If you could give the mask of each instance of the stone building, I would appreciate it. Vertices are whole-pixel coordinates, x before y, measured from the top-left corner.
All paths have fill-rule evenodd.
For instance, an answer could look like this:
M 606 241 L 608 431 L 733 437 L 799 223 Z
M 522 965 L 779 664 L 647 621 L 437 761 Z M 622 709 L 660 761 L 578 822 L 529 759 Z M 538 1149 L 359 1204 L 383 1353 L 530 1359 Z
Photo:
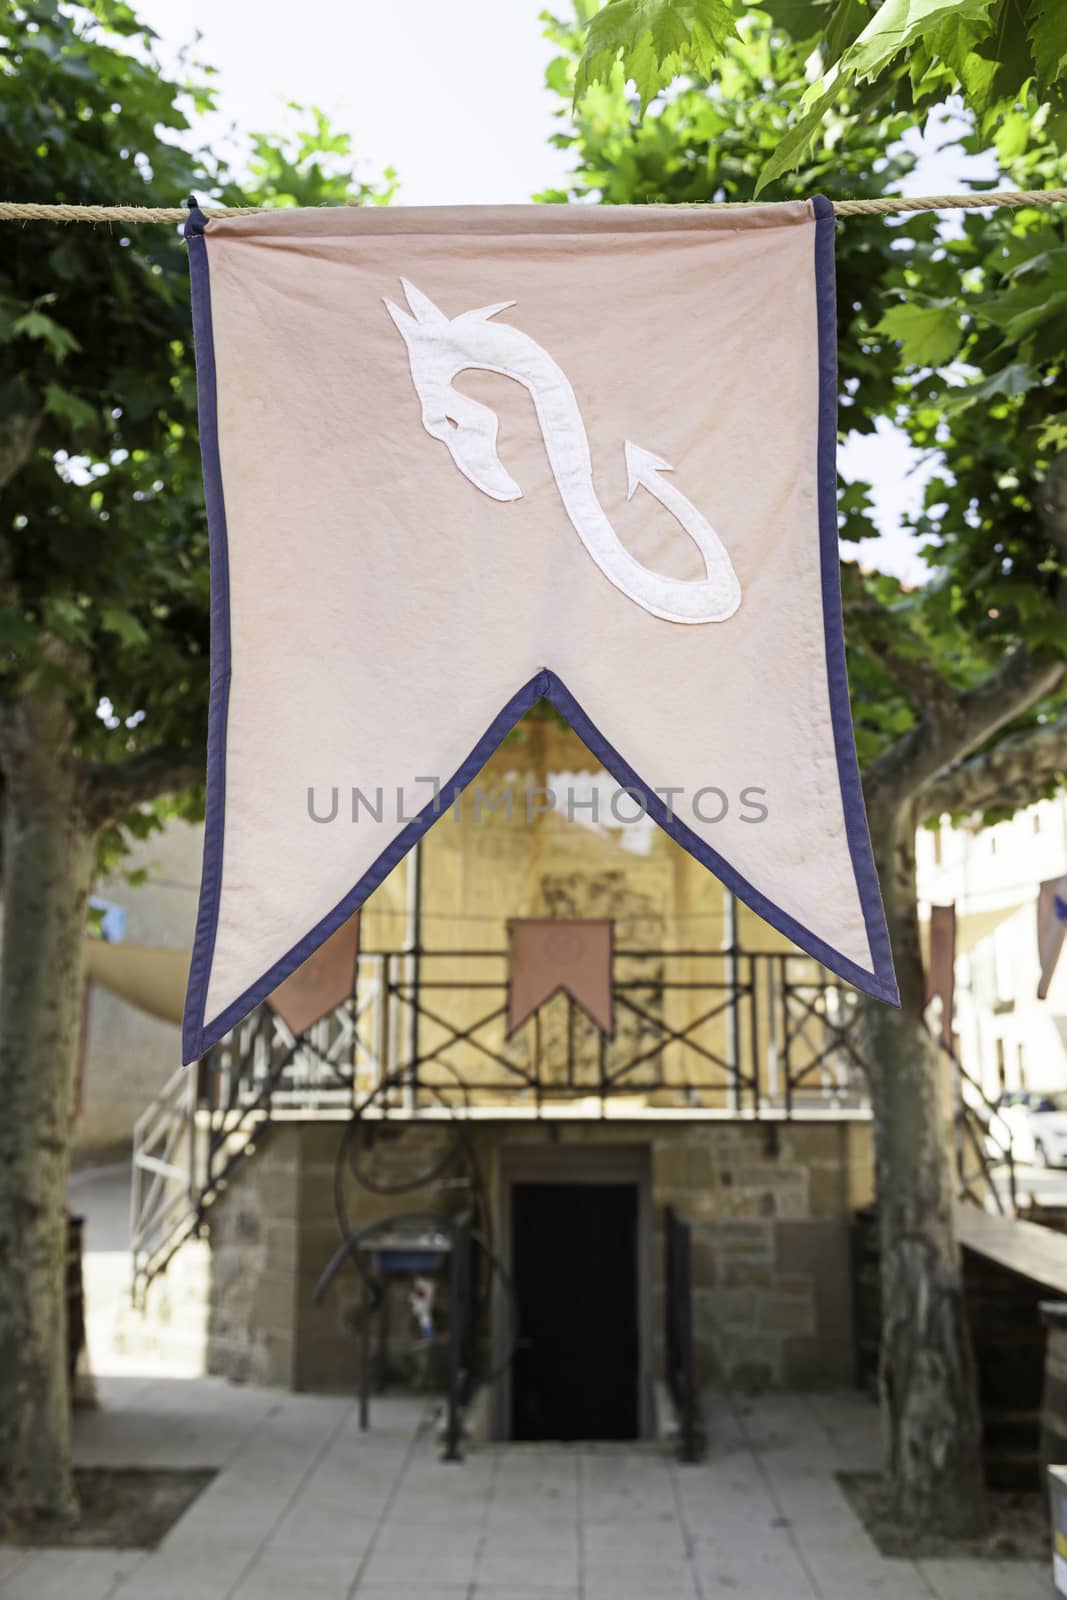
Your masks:
M 297 1039 L 266 1005 L 188 1072 L 174 1074 L 139 1121 L 134 1149 L 135 1237 L 139 1311 L 128 1337 L 202 1337 L 206 1367 L 234 1378 L 300 1389 L 351 1390 L 359 1373 L 362 1275 L 345 1264 L 318 1305 L 312 1297 L 344 1231 L 406 1213 L 474 1217 L 481 1296 L 477 1333 L 483 1369 L 502 1369 L 490 1388 L 487 1423 L 499 1436 L 641 1436 L 654 1432 L 673 1282 L 665 1260 L 668 1212 L 689 1225 L 692 1319 L 698 1382 L 753 1386 L 838 1387 L 854 1380 L 849 1218 L 872 1194 L 871 1124 L 852 1030 L 854 994 L 731 898 L 682 850 L 624 801 L 568 728 L 530 718 L 499 748 L 455 813 L 448 813 L 363 908 L 356 991 Z M 608 1039 L 567 992 L 556 993 L 508 1038 L 508 923 L 521 918 L 610 920 L 615 1033 Z M 375 1358 L 410 1378 L 431 1382 L 434 1341 L 414 1332 L 411 1273 L 385 1282 L 374 1323 Z M 445 1325 L 445 1282 L 426 1272 L 435 1329 Z M 372 1276 L 383 1258 L 366 1253 Z
M 1067 954 L 1060 959 L 1046 996 L 1038 999 L 1039 956 L 1037 907 L 1040 883 L 1067 873 L 1067 796 L 1060 792 L 990 826 L 977 817 L 954 825 L 946 816 L 936 827 L 920 829 L 917 854 L 922 911 L 932 904 L 956 906 L 955 1020 L 956 1051 L 971 1079 L 993 1100 L 1006 1090 L 1062 1091 L 1067 1088 Z

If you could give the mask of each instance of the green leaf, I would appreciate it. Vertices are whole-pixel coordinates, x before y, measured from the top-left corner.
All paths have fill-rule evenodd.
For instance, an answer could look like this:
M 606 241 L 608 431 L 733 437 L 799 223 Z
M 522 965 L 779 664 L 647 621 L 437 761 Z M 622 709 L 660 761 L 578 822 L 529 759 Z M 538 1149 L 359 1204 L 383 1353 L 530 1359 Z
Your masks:
M 835 61 L 859 35 L 867 24 L 870 13 L 866 0 L 838 0 L 825 32 L 825 54 L 828 61 Z
M 1062 0 L 1031 0 L 1028 36 L 1037 73 L 1039 90 L 1043 94 L 1067 74 L 1067 7 Z
M 62 327 L 46 314 L 34 308 L 32 308 L 13 322 L 13 333 L 45 342 L 49 347 L 57 361 L 61 362 L 70 354 L 81 349 L 78 339 L 69 330 Z
M 1039 431 L 1037 440 L 1038 448 L 1053 453 L 1058 453 L 1067 449 L 1067 411 L 1046 418 Z
M 140 622 L 128 611 L 112 608 L 105 608 L 101 614 L 101 626 L 107 631 L 117 636 L 124 645 L 140 646 L 148 642 L 148 633 Z
M 947 20 L 987 19 L 993 0 L 885 0 L 842 59 L 842 63 L 858 81 L 874 79 L 893 60 Z
M 826 31 L 832 0 L 762 0 L 763 9 L 767 11 L 775 25 L 785 30 L 797 41 L 804 41 Z M 843 0 L 843 3 L 850 4 L 853 0 Z
M 593 84 L 610 85 L 617 63 L 625 81 L 633 81 L 640 97 L 641 111 L 688 61 L 705 77 L 712 76 L 728 39 L 737 36 L 735 13 L 729 0 L 610 0 L 588 20 L 584 49 L 575 78 L 574 100 L 576 104 Z
M 1020 110 L 1004 115 L 996 132 L 994 140 L 997 153 L 1001 161 L 1006 165 L 1010 164 L 1019 159 L 1026 150 L 1033 119 Z
M 798 166 L 807 153 L 815 134 L 822 126 L 825 114 L 839 94 L 839 84 L 835 81 L 809 108 L 803 116 L 793 124 L 777 145 L 773 154 L 760 171 L 753 193 L 758 198 L 768 184 Z
M 762 170 L 755 191 L 757 197 L 770 182 L 795 168 L 807 153 L 829 107 L 853 84 L 872 81 L 900 56 L 905 55 L 927 34 L 936 32 L 947 21 L 986 20 L 993 0 L 887 0 L 826 73 L 809 87 L 802 103 L 805 114 L 789 129 Z
M 893 306 L 884 315 L 873 331 L 900 341 L 905 362 L 910 365 L 938 367 L 949 361 L 958 349 L 962 338 L 958 308 L 952 301 L 937 301 L 929 303 L 908 302 Z
M 625 55 L 623 69 L 624 75 L 633 81 L 639 97 L 640 109 L 642 114 L 661 87 L 660 62 L 650 34 L 646 33 L 639 36 L 633 46 Z
M 1001 330 L 1007 343 L 1019 343 L 1043 323 L 1067 311 L 1067 288 L 1050 294 L 1045 284 L 1026 282 L 993 300 L 984 302 L 976 309 L 983 319 Z
M 45 395 L 45 408 L 48 412 L 69 422 L 75 428 L 90 425 L 96 421 L 98 413 L 91 405 L 53 381 L 49 381 L 46 386 Z
M 1041 376 L 1027 363 L 1019 362 L 1006 366 L 982 380 L 955 391 L 945 401 L 945 411 L 950 414 L 955 414 L 974 404 L 1000 398 L 1011 398 L 1024 394 L 1039 384 Z
M 18 649 L 26 646 L 33 641 L 35 629 L 22 612 L 12 606 L 0 606 L 0 643 L 6 648 Z

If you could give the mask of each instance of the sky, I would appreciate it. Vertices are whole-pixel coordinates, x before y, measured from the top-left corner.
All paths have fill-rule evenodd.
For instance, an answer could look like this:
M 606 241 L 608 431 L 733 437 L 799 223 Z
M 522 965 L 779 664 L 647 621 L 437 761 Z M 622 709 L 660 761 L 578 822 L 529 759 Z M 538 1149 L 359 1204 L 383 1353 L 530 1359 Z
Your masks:
M 196 140 L 226 154 L 232 150 L 232 131 L 275 131 L 293 121 L 287 103 L 321 107 L 335 127 L 350 133 L 367 177 L 391 165 L 399 175 L 398 204 L 517 203 L 561 182 L 568 169 L 567 153 L 549 146 L 559 102 L 543 86 L 544 69 L 554 52 L 538 19 L 548 0 L 313 0 L 282 7 L 242 0 L 139 0 L 138 11 L 158 33 L 163 64 L 172 65 L 183 46 L 195 45 L 198 56 L 216 68 L 220 114 L 197 122 Z M 899 434 L 885 424 L 875 436 L 848 442 L 840 458 L 843 472 L 872 482 L 880 538 L 847 548 L 849 554 L 915 582 L 928 573 L 900 525 L 903 513 L 920 503 L 925 472 Z M 957 149 L 937 150 L 948 134 L 943 130 L 914 141 L 921 161 L 903 188 L 911 194 L 952 192 L 994 172 L 991 161 L 965 158 Z M 882 226 L 878 219 L 856 219 L 847 226 Z

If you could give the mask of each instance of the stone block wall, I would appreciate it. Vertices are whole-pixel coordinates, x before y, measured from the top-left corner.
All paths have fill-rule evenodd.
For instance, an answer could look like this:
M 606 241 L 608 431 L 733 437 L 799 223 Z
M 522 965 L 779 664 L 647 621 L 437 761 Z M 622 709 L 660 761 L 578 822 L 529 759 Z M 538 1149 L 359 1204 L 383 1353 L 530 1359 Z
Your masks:
M 499 1154 L 508 1146 L 648 1146 L 650 1154 L 651 1296 L 657 1370 L 662 1370 L 664 1207 L 672 1204 L 692 1226 L 692 1269 L 696 1347 L 700 1381 L 737 1388 L 849 1386 L 853 1380 L 849 1214 L 871 1198 L 873 1179 L 871 1131 L 867 1121 L 754 1122 L 603 1122 L 483 1122 L 470 1129 L 491 1197 Z M 334 1205 L 334 1173 L 342 1126 L 337 1123 L 291 1123 L 270 1129 L 211 1210 L 212 1279 L 209 1336 L 209 1369 L 242 1380 L 310 1390 L 353 1390 L 357 1380 L 359 1279 L 351 1267 L 342 1270 L 322 1307 L 312 1306 L 313 1288 L 339 1241 Z M 450 1142 L 448 1125 L 391 1125 L 374 1149 L 375 1177 L 388 1183 L 430 1172 Z M 343 1188 L 354 1227 L 399 1211 L 457 1207 L 467 1202 L 465 1190 L 424 1188 L 402 1194 L 371 1194 L 348 1179 Z M 400 1295 L 392 1319 L 399 1340 L 405 1314 Z
M 653 1142 L 653 1195 L 655 1223 L 661 1228 L 664 1205 L 673 1205 L 692 1226 L 694 1317 L 698 1365 L 704 1380 L 739 1387 L 842 1387 L 853 1381 L 852 1308 L 849 1221 L 852 1210 L 868 1202 L 874 1189 L 870 1124 L 861 1120 L 799 1123 L 696 1124 L 655 1134 Z M 661 1259 L 663 1241 L 657 1236 L 652 1259 Z M 663 1319 L 657 1303 L 653 1325 L 659 1330 Z
M 264 1131 L 253 1153 L 239 1165 L 209 1211 L 207 1234 L 211 1249 L 211 1277 L 207 1334 L 206 1370 L 239 1381 L 294 1388 L 297 1340 L 297 1276 L 303 1227 L 299 1183 L 303 1137 L 301 1125 L 285 1124 Z
M 255 1153 L 240 1165 L 210 1210 L 208 1232 L 212 1259 L 206 1368 L 233 1381 L 261 1383 L 296 1390 L 352 1392 L 358 1382 L 360 1280 L 352 1266 L 343 1266 L 321 1306 L 313 1305 L 314 1288 L 340 1241 L 334 1198 L 334 1174 L 343 1125 L 336 1122 L 276 1124 L 261 1135 Z M 430 1171 L 444 1151 L 449 1130 L 422 1125 L 406 1127 L 393 1156 L 377 1161 L 392 1182 Z M 428 1188 L 399 1195 L 371 1195 L 349 1180 L 343 1187 L 355 1227 L 399 1211 L 435 1209 L 440 1201 Z

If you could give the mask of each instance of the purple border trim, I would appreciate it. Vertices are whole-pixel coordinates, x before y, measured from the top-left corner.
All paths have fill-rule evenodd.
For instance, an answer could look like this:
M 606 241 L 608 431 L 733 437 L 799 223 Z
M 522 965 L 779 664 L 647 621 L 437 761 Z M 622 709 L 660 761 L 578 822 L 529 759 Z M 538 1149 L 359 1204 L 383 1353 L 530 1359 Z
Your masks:
M 207 219 L 198 208 L 192 208 L 184 228 L 189 256 L 192 314 L 196 367 L 200 442 L 210 546 L 210 662 L 205 829 L 200 895 L 182 1028 L 182 1060 L 189 1063 L 206 1049 L 204 1023 L 207 987 L 214 955 L 221 887 L 224 828 L 227 717 L 231 673 L 229 573 L 227 532 L 217 425 L 217 384 L 207 249 L 204 235 Z
M 228 558 L 217 423 L 217 398 L 207 253 L 202 212 L 192 211 L 185 231 L 189 246 L 202 453 L 211 545 L 211 689 L 209 710 L 207 802 L 202 886 L 183 1025 L 183 1061 L 201 1056 L 300 965 L 363 903 L 474 777 L 516 722 L 542 697 L 555 706 L 615 781 L 641 796 L 651 818 L 764 920 L 844 979 L 875 998 L 899 1005 L 887 927 L 870 843 L 852 728 L 842 624 L 836 498 L 836 325 L 834 275 L 834 218 L 829 200 L 814 199 L 816 284 L 819 354 L 818 500 L 824 629 L 831 714 L 846 830 L 875 970 L 869 972 L 822 941 L 752 886 L 729 862 L 678 819 L 605 738 L 555 672 L 542 668 L 506 702 L 449 782 L 398 835 L 341 901 L 229 1007 L 207 1024 L 204 1013 L 219 913 L 224 831 L 225 756 L 230 660 Z
M 815 196 L 812 203 L 816 219 L 815 266 L 819 360 L 819 407 L 817 469 L 822 597 L 830 707 L 846 832 L 874 968 L 873 981 L 863 982 L 834 967 L 860 989 L 897 1007 L 900 1003 L 890 941 L 871 844 L 853 729 L 843 627 L 837 506 L 837 329 L 834 243 L 836 225 L 832 203 L 824 196 Z

